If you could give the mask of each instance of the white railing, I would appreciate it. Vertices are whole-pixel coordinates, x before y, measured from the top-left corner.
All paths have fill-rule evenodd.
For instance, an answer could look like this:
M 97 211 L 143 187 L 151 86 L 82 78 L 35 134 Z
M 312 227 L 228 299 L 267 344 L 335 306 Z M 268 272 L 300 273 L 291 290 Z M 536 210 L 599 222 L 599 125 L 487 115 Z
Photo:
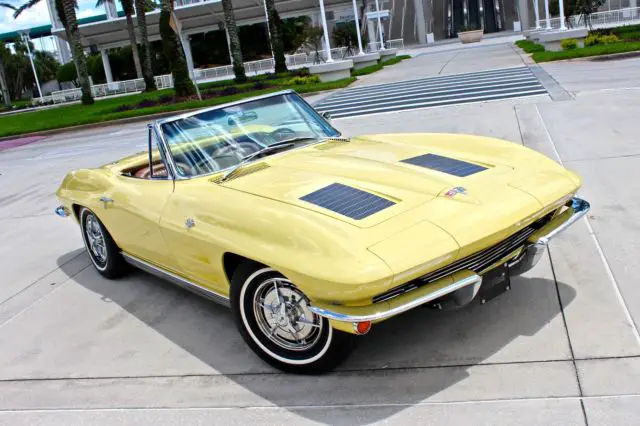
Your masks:
M 94 98 L 98 98 L 142 92 L 145 88 L 144 79 L 134 79 L 90 86 Z M 200 83 L 234 78 L 233 65 L 225 65 L 216 67 L 194 70 L 196 81 Z M 34 103 L 63 103 L 81 100 L 81 88 L 74 88 L 66 90 L 52 92 L 49 96 L 34 99 Z M 273 72 L 275 67 L 275 62 L 273 58 L 244 62 L 246 75 L 256 75 Z M 287 68 L 293 69 L 314 63 L 315 52 L 286 55 Z M 157 89 L 165 89 L 174 87 L 171 73 L 154 77 Z M 357 49 L 350 50 L 346 47 L 331 48 L 331 56 L 335 59 L 342 59 L 357 54 Z M 403 39 L 387 40 L 385 44 L 387 48 L 404 48 Z M 365 50 L 368 52 L 380 50 L 380 42 L 368 43 Z M 326 62 L 326 55 L 324 50 L 318 52 L 322 60 Z
M 593 28 L 609 28 L 623 25 L 640 24 L 640 6 L 633 8 L 626 8 L 608 11 L 602 11 L 591 14 L 589 20 Z M 565 22 L 565 26 L 569 28 L 585 28 L 587 25 L 581 15 L 571 15 Z M 552 28 L 556 29 L 560 29 L 560 18 L 551 18 L 550 23 Z M 543 18 L 540 25 L 545 29 L 546 22 Z
M 165 75 L 155 76 L 154 78 L 157 90 L 158 89 L 163 89 L 172 88 L 173 86 L 173 79 L 171 74 L 167 74 Z
M 404 43 L 402 38 L 398 39 L 387 40 L 385 43 L 386 48 L 393 49 L 403 49 L 404 47 Z

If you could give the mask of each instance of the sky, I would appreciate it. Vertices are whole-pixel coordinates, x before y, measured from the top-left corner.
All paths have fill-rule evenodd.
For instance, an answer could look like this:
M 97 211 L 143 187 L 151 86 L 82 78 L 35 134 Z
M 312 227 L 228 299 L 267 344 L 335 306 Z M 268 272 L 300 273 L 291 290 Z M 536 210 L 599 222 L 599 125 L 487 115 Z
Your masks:
M 46 0 L 41 0 L 36 6 L 26 10 L 16 19 L 13 18 L 13 10 L 6 8 L 0 8 L 0 34 L 17 30 L 48 24 L 50 24 L 49 14 Z M 104 14 L 104 7 L 94 8 L 96 0 L 78 0 L 79 8 L 77 12 L 78 18 L 82 18 L 95 15 Z M 16 6 L 21 5 L 24 0 L 2 0 Z

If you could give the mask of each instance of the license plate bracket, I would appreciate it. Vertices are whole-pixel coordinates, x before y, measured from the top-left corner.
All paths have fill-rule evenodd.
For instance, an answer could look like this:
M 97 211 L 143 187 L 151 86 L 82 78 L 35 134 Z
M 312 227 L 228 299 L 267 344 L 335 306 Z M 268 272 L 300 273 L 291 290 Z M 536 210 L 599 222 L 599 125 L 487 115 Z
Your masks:
M 484 304 L 511 289 L 510 275 L 508 266 L 506 263 L 495 268 L 483 275 L 483 281 L 477 296 L 481 304 Z

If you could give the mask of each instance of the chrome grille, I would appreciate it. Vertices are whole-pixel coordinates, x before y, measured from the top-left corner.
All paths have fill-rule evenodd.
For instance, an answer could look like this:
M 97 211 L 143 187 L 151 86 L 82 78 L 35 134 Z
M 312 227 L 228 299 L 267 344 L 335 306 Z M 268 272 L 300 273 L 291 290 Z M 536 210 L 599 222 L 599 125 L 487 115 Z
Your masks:
M 552 217 L 552 213 L 513 234 L 497 244 L 431 272 L 425 275 L 394 288 L 373 298 L 374 303 L 382 302 L 396 297 L 459 271 L 466 270 L 470 270 L 476 273 L 480 273 L 486 268 L 524 245 L 525 241 L 538 229 L 544 225 Z

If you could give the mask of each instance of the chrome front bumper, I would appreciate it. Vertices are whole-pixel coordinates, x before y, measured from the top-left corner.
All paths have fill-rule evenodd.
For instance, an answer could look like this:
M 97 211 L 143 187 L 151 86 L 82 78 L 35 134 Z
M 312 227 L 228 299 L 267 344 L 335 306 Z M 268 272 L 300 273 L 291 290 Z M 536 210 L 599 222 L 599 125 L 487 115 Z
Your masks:
M 469 273 L 462 276 L 445 285 L 440 284 L 446 280 L 451 281 L 451 276 L 443 278 L 411 292 L 394 299 L 389 303 L 383 302 L 372 305 L 360 307 L 320 306 L 313 305 L 309 307 L 311 311 L 332 321 L 356 323 L 370 321 L 380 321 L 394 316 L 472 285 L 474 297 L 482 283 L 482 277 L 468 270 Z M 567 215 L 567 219 L 542 235 L 533 234 L 527 242 L 528 243 L 519 255 L 508 263 L 512 275 L 518 275 L 531 269 L 540 259 L 550 241 L 586 214 L 590 208 L 589 202 L 574 196 L 566 205 L 568 209 L 559 215 Z M 433 287 L 433 291 L 428 290 Z
M 569 209 L 573 211 L 567 220 L 549 232 L 539 237 L 532 241 L 527 241 L 530 243 L 521 254 L 508 263 L 511 275 L 519 275 L 529 270 L 535 266 L 546 251 L 548 245 L 551 240 L 569 227 L 586 214 L 590 209 L 590 204 L 586 201 L 580 198 L 574 197 L 566 205 Z
M 57 216 L 65 218 L 71 215 L 70 211 L 67 208 L 61 205 L 62 206 L 58 206 L 54 211 Z

